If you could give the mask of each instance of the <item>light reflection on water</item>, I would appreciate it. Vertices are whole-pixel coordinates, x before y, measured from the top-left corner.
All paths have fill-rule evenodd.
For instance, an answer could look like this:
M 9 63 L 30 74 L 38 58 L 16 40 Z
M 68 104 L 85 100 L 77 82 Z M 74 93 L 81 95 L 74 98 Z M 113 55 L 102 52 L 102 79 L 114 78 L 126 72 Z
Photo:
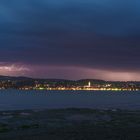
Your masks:
M 118 108 L 121 109 L 132 109 L 137 110 L 135 109 L 140 109 L 140 93 L 139 91 L 135 92 L 121 91 L 123 92 L 102 91 L 28 91 L 8 90 L 1 90 L 0 93 L 0 110 L 6 110 L 27 109 L 32 109 L 61 108 L 81 108 L 110 109 Z

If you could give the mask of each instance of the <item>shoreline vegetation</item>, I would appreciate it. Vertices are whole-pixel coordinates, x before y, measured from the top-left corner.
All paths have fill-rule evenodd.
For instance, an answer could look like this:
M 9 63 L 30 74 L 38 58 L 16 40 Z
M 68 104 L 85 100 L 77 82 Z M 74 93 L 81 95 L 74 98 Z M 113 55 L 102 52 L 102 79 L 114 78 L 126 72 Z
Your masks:
M 0 111 L 0 140 L 12 140 L 10 139 L 19 140 L 40 140 L 38 139 L 44 140 L 48 139 L 49 140 L 91 140 L 95 139 L 96 140 L 120 140 L 124 139 L 131 140 L 136 140 L 140 139 L 140 111 L 123 110 L 117 109 L 108 110 L 108 109 L 101 110 L 97 109 L 84 109 L 71 108 L 67 109 L 46 109 L 26 110 L 4 111 Z

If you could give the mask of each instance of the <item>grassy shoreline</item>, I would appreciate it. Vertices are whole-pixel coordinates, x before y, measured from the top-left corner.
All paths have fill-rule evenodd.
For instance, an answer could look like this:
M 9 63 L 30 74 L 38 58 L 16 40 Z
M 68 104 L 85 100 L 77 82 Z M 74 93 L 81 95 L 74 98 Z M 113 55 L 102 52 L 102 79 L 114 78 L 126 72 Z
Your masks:
M 0 140 L 12 140 L 10 139 L 19 140 L 40 140 L 38 139 L 45 140 L 66 140 L 64 139 L 71 140 L 91 140 L 95 139 L 100 140 L 100 139 L 107 140 L 135 140 L 140 139 L 140 111 L 120 110 L 108 110 L 86 109 L 77 109 L 72 108 L 68 109 L 49 109 L 43 110 L 27 110 L 5 111 L 0 111 Z

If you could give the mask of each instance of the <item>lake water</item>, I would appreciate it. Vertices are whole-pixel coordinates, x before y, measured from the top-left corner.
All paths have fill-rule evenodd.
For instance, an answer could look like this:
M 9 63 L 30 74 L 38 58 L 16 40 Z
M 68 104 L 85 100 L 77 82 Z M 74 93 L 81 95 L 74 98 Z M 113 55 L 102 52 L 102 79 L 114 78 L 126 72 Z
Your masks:
M 115 108 L 122 109 L 129 109 L 140 110 L 140 91 L 132 92 L 125 91 L 121 92 L 103 91 L 29 91 L 9 90 L 1 90 L 0 93 L 0 110 L 15 110 L 20 109 L 43 109 L 50 108 L 48 109 L 57 108 L 83 108 L 104 109 L 117 109 Z

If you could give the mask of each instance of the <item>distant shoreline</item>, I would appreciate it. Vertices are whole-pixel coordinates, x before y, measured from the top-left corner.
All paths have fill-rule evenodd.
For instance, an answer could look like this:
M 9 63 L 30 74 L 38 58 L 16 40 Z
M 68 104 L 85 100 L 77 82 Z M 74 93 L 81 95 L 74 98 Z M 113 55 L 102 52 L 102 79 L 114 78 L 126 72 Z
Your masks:
M 89 91 L 139 91 L 140 89 L 140 82 L 138 81 L 109 81 L 94 79 L 88 79 L 74 80 L 56 79 L 37 79 L 25 77 L 16 77 L 4 76 L 0 76 L 0 89 L 12 89 L 31 90 L 55 90 L 59 91 L 64 90 L 68 91 L 72 90 L 83 91 L 91 90 Z
M 72 89 L 50 89 L 52 90 L 44 89 L 18 89 L 10 88 L 8 89 L 0 89 L 0 91 L 9 90 L 13 90 L 26 91 L 110 91 L 108 92 L 113 91 L 119 92 L 128 91 L 132 92 L 136 91 L 140 91 L 140 89 L 115 89 L 117 88 L 111 89 L 80 89 L 82 90 L 78 89 L 79 90 L 75 89 L 76 90 Z

